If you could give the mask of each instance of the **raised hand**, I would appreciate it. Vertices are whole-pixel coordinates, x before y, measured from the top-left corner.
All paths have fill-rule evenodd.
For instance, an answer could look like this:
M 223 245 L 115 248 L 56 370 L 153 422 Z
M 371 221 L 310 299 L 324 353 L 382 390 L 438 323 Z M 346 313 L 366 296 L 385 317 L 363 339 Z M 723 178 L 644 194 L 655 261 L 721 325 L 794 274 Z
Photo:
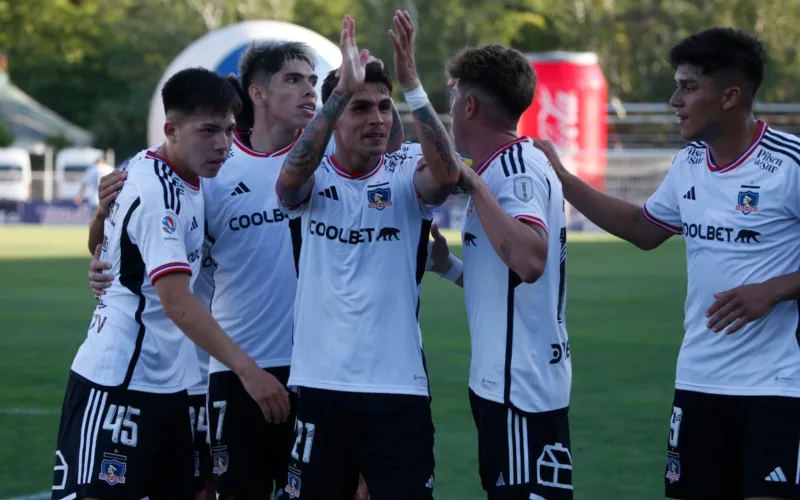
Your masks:
M 369 57 L 369 53 L 366 49 L 359 51 L 355 38 L 355 21 L 349 16 L 345 16 L 342 22 L 342 28 L 340 38 L 340 46 L 342 57 L 342 64 L 340 70 L 340 78 L 336 88 L 344 93 L 353 94 L 363 85 L 365 79 L 366 67 Z
M 415 30 L 412 20 L 408 12 L 397 10 L 393 18 L 393 22 L 394 26 L 397 31 L 389 30 L 388 34 L 392 42 L 394 49 L 394 63 L 396 76 L 399 82 L 405 91 L 412 90 L 420 85 L 419 79 L 415 64 L 414 52 Z

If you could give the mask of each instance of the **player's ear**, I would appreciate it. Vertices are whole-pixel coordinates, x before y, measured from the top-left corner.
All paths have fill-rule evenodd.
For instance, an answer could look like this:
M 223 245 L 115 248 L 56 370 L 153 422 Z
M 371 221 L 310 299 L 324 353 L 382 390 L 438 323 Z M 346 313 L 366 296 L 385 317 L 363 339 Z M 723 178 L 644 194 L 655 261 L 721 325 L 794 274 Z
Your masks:
M 467 119 L 472 119 L 476 117 L 478 110 L 480 104 L 477 98 L 473 95 L 468 95 L 466 98 L 466 108 L 465 113 Z
M 165 122 L 163 128 L 164 134 L 167 139 L 168 140 L 173 143 L 178 143 L 177 128 L 178 130 L 177 123 L 173 120 L 168 118 Z
M 741 88 L 737 86 L 733 87 L 729 87 L 723 90 L 722 95 L 722 107 L 723 111 L 728 111 L 733 108 L 739 104 L 742 96 Z
M 253 103 L 254 107 L 266 107 L 266 90 L 260 86 L 256 84 L 251 84 L 248 89 L 248 93 Z

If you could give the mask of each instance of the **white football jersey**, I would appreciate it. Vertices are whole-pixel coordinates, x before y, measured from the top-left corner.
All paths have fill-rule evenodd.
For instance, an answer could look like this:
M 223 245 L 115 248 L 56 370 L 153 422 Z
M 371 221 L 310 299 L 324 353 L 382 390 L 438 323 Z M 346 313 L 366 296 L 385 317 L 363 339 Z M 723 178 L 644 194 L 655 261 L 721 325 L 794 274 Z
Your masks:
M 286 155 L 294 144 L 272 153 L 259 153 L 249 148 L 247 136 L 237 132 L 228 158 L 216 178 L 202 179 L 206 205 L 207 243 L 202 272 L 204 282 L 210 284 L 210 311 L 224 331 L 262 368 L 289 366 L 291 361 L 294 298 L 297 284 L 287 215 L 283 212 L 275 190 L 275 183 Z M 211 357 L 209 373 L 229 370 L 226 366 Z
M 800 143 L 799 137 L 772 130 L 760 121 L 758 131 L 751 146 L 735 161 L 726 165 L 715 165 L 704 143 L 692 143 L 679 152 L 660 187 L 646 203 L 642 211 L 648 220 L 675 234 L 683 234 L 686 242 L 688 287 L 685 305 L 684 338 L 677 363 L 676 388 L 707 393 L 733 395 L 766 395 L 800 397 L 800 335 L 798 301 L 780 301 L 761 318 L 746 325 L 734 334 L 715 333 L 707 327 L 706 311 L 715 300 L 714 295 L 746 284 L 759 283 L 800 269 Z
M 503 146 L 476 170 L 507 214 L 522 221 L 539 226 L 548 233 L 548 249 L 546 265 L 542 276 L 533 283 L 525 283 L 501 260 L 487 236 L 472 200 L 468 201 L 462 235 L 463 247 L 463 284 L 472 344 L 472 353 L 469 386 L 478 396 L 531 413 L 561 409 L 569 405 L 572 372 L 569 342 L 564 314 L 566 291 L 566 222 L 561 184 L 543 153 L 534 147 L 531 139 L 522 137 Z
M 194 343 L 164 314 L 158 294 L 152 283 L 165 274 L 173 272 L 191 273 L 193 283 L 200 269 L 203 238 L 203 199 L 199 184 L 184 179 L 163 158 L 145 149 L 127 164 L 128 177 L 104 224 L 104 239 L 101 260 L 111 263 L 114 280 L 96 307 L 87 335 L 72 364 L 72 370 L 96 384 L 153 393 L 170 393 L 185 390 L 200 380 Z
M 413 183 L 413 175 L 419 157 L 390 154 L 382 157 L 375 168 L 361 175 L 355 175 L 338 165 L 334 157 L 325 157 L 315 174 L 315 184 L 309 197 L 301 206 L 290 208 L 290 225 L 298 270 L 298 285 L 294 313 L 294 347 L 289 385 L 342 391 L 428 395 L 428 384 L 418 320 L 419 286 L 424 272 L 432 214 L 419 198 Z

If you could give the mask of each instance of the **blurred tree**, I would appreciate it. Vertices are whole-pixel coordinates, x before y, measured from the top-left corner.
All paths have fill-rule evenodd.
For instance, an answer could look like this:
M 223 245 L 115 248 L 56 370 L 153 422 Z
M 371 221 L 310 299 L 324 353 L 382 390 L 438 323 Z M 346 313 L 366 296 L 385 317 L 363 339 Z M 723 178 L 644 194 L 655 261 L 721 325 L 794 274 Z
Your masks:
M 420 76 L 437 110 L 447 111 L 449 99 L 444 77 L 444 63 L 464 45 L 506 43 L 525 52 L 556 50 L 596 51 L 609 84 L 609 95 L 627 101 L 667 101 L 674 87 L 673 72 L 665 60 L 666 51 L 683 36 L 713 25 L 734 25 L 761 37 L 771 58 L 760 97 L 765 101 L 800 101 L 800 62 L 795 41 L 800 33 L 800 1 L 762 0 L 572 0 L 563 3 L 546 0 L 119 0 L 0 0 L 0 45 L 9 55 L 9 71 L 14 82 L 43 104 L 95 134 L 97 147 L 114 147 L 121 158 L 146 147 L 145 132 L 149 101 L 163 70 L 182 49 L 209 30 L 247 19 L 279 19 L 305 26 L 338 43 L 341 20 L 346 13 L 356 18 L 359 43 L 384 60 L 393 74 L 391 45 L 387 35 L 395 8 L 407 9 L 418 22 L 417 61 Z
M 4 148 L 9 147 L 13 144 L 15 140 L 15 136 L 12 130 L 4 124 L 0 122 L 0 148 Z
M 59 134 L 49 135 L 44 139 L 45 144 L 53 149 L 54 154 L 60 150 L 69 147 L 73 145 L 64 135 L 63 133 L 57 133 Z

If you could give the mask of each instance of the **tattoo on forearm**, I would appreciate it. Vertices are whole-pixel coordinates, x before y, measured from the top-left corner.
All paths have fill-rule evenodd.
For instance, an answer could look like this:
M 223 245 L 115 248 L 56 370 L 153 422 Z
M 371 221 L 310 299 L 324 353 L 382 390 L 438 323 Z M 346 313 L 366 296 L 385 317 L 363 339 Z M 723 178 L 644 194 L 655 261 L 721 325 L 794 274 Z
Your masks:
M 453 144 L 446 129 L 430 104 L 414 111 L 413 113 L 421 130 L 423 140 L 433 145 L 437 155 L 442 162 L 446 164 L 447 171 L 448 175 L 457 172 L 459 168 L 457 158 Z
M 298 188 L 304 187 L 319 165 L 326 146 L 331 137 L 336 121 L 345 109 L 352 95 L 334 90 L 322 108 L 305 129 L 285 160 L 281 170 L 293 179 L 292 185 Z M 287 187 L 279 181 L 278 185 L 280 191 Z
M 500 245 L 501 256 L 504 261 L 508 261 L 510 259 L 511 251 L 510 246 L 508 240 L 504 238 L 502 243 Z

